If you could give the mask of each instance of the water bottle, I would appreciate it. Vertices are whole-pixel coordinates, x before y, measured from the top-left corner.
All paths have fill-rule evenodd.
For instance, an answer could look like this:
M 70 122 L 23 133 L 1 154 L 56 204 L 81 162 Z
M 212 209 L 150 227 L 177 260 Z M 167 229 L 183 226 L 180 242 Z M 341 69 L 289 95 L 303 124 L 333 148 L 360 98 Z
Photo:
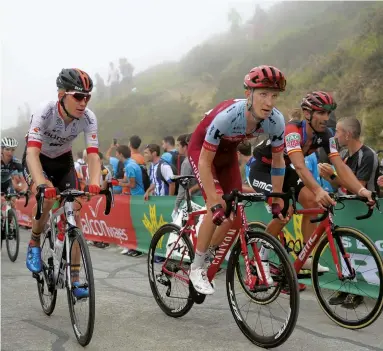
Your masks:
M 58 276 L 60 265 L 62 252 L 64 244 L 64 240 L 65 236 L 64 233 L 61 232 L 57 234 L 57 236 L 54 247 L 55 258 L 54 261 L 54 274 L 56 279 Z

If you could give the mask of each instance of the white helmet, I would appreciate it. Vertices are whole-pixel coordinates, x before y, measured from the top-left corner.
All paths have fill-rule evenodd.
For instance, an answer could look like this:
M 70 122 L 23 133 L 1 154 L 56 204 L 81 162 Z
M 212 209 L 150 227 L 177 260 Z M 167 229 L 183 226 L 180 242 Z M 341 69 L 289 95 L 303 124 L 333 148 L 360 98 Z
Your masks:
M 5 137 L 1 139 L 1 147 L 12 148 L 16 148 L 18 145 L 18 143 L 16 139 L 8 137 Z

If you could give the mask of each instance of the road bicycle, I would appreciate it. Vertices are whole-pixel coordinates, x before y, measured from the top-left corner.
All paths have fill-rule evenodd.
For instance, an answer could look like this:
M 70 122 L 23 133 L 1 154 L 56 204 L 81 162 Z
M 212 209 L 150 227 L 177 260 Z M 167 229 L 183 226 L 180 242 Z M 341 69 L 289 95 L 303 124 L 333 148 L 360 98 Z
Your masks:
M 300 274 L 302 267 L 313 252 L 311 278 L 315 294 L 320 305 L 329 318 L 342 327 L 349 329 L 360 329 L 368 326 L 378 319 L 383 309 L 383 263 L 382 258 L 373 241 L 364 233 L 354 228 L 339 226 L 334 223 L 334 213 L 335 207 L 331 206 L 327 209 L 316 208 L 306 209 L 297 209 L 293 187 L 283 198 L 286 204 L 292 199 L 293 213 L 317 216 L 317 218 L 311 219 L 311 223 L 320 223 L 307 242 L 303 247 L 299 240 L 287 240 L 282 230 L 279 235 L 279 239 L 287 251 L 295 257 L 294 267 L 298 277 L 305 278 L 307 274 Z M 339 291 L 365 296 L 363 303 L 357 308 L 352 310 L 343 308 L 337 305 L 331 305 L 329 301 Z M 336 202 L 344 207 L 343 201 L 360 201 L 366 203 L 366 198 L 353 195 L 347 195 L 329 194 Z M 250 228 L 262 231 L 266 231 L 266 223 L 256 221 L 248 224 Z M 357 221 L 371 217 L 373 209 L 369 208 L 367 213 L 356 217 Z M 318 271 L 318 264 L 329 267 L 330 271 L 325 273 Z M 379 204 L 377 200 L 375 205 L 379 210 Z M 376 201 L 376 196 L 374 192 L 373 197 Z M 272 259 L 269 264 L 273 266 Z
M 57 290 L 66 287 L 69 310 L 73 329 L 78 342 L 83 346 L 88 345 L 92 338 L 95 320 L 95 289 L 91 257 L 82 231 L 76 226 L 75 217 L 75 212 L 73 204 L 80 197 L 89 196 L 88 192 L 71 189 L 67 189 L 61 192 L 56 189 L 59 198 L 50 212 L 48 222 L 41 236 L 41 246 L 42 272 L 32 274 L 37 281 L 37 285 L 40 302 L 45 314 L 51 315 L 55 309 L 57 294 Z M 112 190 L 112 183 L 108 183 L 107 187 L 99 193 L 106 196 L 105 215 L 109 214 L 114 202 Z M 44 198 L 44 193 L 40 192 L 36 194 L 37 204 L 36 220 L 40 219 L 43 210 Z M 83 289 L 78 291 L 88 290 L 87 296 L 75 296 L 75 289 Z M 87 318 L 84 322 L 80 318 L 82 314 Z M 63 240 L 63 245 L 59 245 L 60 241 L 60 235 Z M 81 307 L 85 308 L 81 315 Z
M 227 233 L 207 271 L 207 275 L 211 283 L 232 246 L 232 250 L 227 264 L 226 279 L 226 288 L 229 305 L 233 316 L 242 333 L 252 342 L 261 347 L 275 347 L 285 342 L 291 334 L 295 327 L 299 311 L 299 297 L 297 277 L 286 251 L 278 240 L 269 235 L 257 230 L 251 230 L 247 227 L 243 201 L 247 203 L 264 201 L 267 197 L 262 194 L 244 194 L 235 190 L 230 194 L 223 195 L 226 205 L 226 217 L 233 216 L 233 226 Z M 193 211 L 190 196 L 187 190 L 189 182 L 195 176 L 176 176 L 172 179 L 186 189 L 187 216 L 181 227 L 174 224 L 166 224 L 159 228 L 151 240 L 148 257 L 148 273 L 149 281 L 154 298 L 161 309 L 168 315 L 172 317 L 180 317 L 185 315 L 192 307 L 194 303 L 202 304 L 207 296 L 196 292 L 188 276 L 191 263 L 193 262 L 197 235 L 196 226 L 199 216 L 206 214 L 206 209 Z M 271 286 L 267 282 L 260 256 L 259 249 L 261 245 L 266 245 L 279 259 L 279 265 L 273 273 L 274 282 Z M 248 298 L 249 293 L 258 296 L 259 301 L 272 290 L 275 298 L 267 303 L 259 303 L 255 304 Z M 243 270 L 245 279 L 237 279 L 238 273 Z M 290 290 L 290 295 L 279 294 L 282 289 Z M 176 295 L 183 290 L 183 296 Z M 267 319 L 266 324 L 262 323 L 263 318 Z M 282 194 L 269 194 L 277 197 Z M 276 300 L 275 306 L 270 305 Z M 282 211 L 287 212 L 288 207 Z M 162 256 L 162 260 L 157 259 Z
M 19 252 L 20 240 L 19 225 L 16 212 L 12 207 L 12 199 L 15 198 L 19 199 L 20 197 L 25 196 L 26 201 L 24 207 L 28 206 L 29 196 L 30 193 L 27 190 L 26 192 L 1 193 L 1 196 L 4 196 L 4 200 L 1 205 L 1 247 L 4 238 L 6 242 L 7 253 L 9 258 L 12 262 L 16 262 Z

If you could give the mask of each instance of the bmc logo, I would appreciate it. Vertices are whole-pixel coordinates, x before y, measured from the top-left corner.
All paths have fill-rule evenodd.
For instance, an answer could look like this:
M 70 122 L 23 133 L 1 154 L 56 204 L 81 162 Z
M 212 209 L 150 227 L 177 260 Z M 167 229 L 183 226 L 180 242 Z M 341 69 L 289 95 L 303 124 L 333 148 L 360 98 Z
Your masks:
M 273 191 L 272 190 L 272 185 L 270 184 L 264 183 L 266 182 L 259 181 L 255 179 L 254 178 L 252 185 L 252 186 L 257 188 L 260 189 L 265 190 L 269 192 Z

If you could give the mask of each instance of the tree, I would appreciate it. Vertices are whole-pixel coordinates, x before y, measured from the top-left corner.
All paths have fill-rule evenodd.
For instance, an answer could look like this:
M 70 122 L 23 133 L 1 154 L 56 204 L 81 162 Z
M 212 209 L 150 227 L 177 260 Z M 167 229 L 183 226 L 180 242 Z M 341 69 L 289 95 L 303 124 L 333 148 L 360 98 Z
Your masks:
M 98 99 L 102 99 L 105 97 L 106 91 L 106 86 L 103 78 L 97 73 L 95 76 L 95 85 L 97 97 Z
M 229 11 L 228 15 L 228 19 L 230 23 L 230 29 L 232 33 L 236 33 L 239 31 L 242 21 L 242 19 L 238 11 L 233 8 Z

